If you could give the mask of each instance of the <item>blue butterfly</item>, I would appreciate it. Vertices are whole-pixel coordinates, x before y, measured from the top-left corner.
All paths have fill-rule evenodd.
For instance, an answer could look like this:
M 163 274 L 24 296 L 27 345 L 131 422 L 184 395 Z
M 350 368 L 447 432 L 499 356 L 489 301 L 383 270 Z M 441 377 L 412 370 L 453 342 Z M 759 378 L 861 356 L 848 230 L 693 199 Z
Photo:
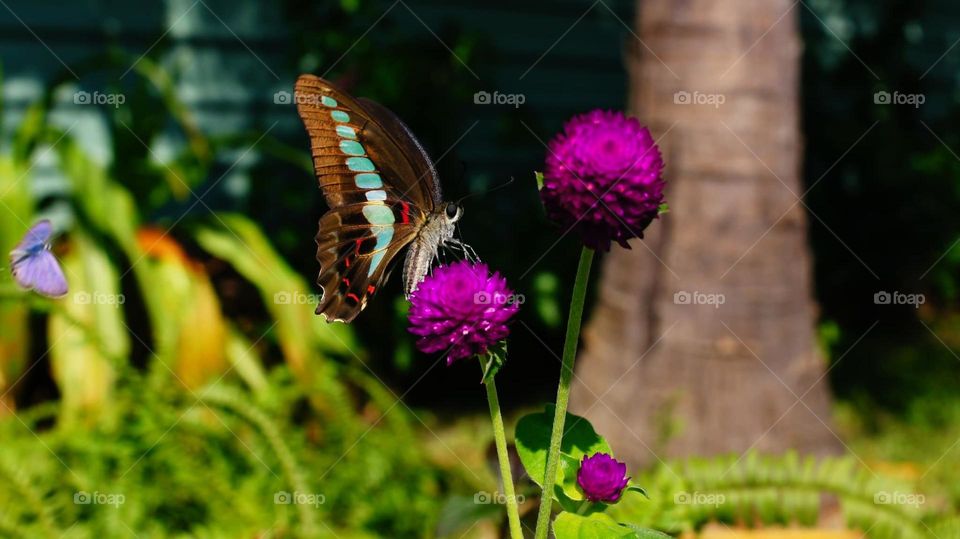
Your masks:
M 27 290 L 33 290 L 42 295 L 54 298 L 61 297 L 67 294 L 68 286 L 63 271 L 55 257 L 50 251 L 50 239 L 53 229 L 49 220 L 41 220 L 28 230 L 22 239 L 10 253 L 11 271 L 18 285 Z

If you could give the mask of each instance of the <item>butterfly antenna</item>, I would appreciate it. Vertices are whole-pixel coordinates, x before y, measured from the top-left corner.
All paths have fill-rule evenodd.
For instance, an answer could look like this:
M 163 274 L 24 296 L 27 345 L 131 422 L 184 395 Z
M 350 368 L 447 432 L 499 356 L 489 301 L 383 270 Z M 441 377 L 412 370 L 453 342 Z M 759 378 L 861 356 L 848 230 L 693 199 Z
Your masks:
M 456 202 L 458 205 L 467 199 L 476 196 L 489 194 L 505 188 L 511 185 L 515 181 L 515 177 L 511 176 L 509 180 L 499 185 L 489 189 L 475 193 L 471 193 L 466 195 L 462 197 L 458 200 Z

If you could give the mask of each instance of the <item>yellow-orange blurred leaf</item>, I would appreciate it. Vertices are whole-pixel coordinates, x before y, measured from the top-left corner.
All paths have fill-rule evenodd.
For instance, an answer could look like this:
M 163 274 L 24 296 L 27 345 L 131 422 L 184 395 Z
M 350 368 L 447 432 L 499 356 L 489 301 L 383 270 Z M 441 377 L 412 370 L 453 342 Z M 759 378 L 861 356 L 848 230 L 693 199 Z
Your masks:
M 144 294 L 152 320 L 157 360 L 163 363 L 183 385 L 192 390 L 217 380 L 229 367 L 226 352 L 226 324 L 212 283 L 200 264 L 190 259 L 181 247 L 170 235 L 156 229 L 142 229 L 137 232 L 137 244 L 145 254 L 141 271 L 150 275 L 146 282 L 163 283 L 162 287 L 146 287 Z
M 181 382 L 191 389 L 196 389 L 209 382 L 214 382 L 229 368 L 225 351 L 226 341 L 226 328 L 219 302 L 209 278 L 202 274 L 192 274 L 190 290 L 184 300 L 185 304 L 180 328 L 175 371 Z

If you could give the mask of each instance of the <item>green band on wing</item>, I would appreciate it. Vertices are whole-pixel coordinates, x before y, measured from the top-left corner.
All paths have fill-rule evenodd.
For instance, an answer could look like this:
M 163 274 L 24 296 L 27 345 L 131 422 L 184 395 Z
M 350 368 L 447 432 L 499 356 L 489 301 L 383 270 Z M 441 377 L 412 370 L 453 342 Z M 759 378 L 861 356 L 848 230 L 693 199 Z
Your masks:
M 375 170 L 375 167 L 371 160 L 365 157 L 351 157 L 346 160 L 346 164 L 349 169 L 356 172 L 370 172 Z
M 368 201 L 385 201 L 387 197 L 385 190 L 370 190 L 365 193 L 365 196 Z
M 366 189 L 377 189 L 383 187 L 383 183 L 379 174 L 373 173 L 362 173 L 355 176 L 355 183 L 359 188 Z
M 386 205 L 380 204 L 368 204 L 363 207 L 362 212 L 368 222 L 372 225 L 392 225 L 395 221 L 395 217 L 392 209 Z
M 354 129 L 348 126 L 342 125 L 336 125 L 336 131 L 339 136 L 343 138 L 352 139 L 356 139 L 356 133 Z
M 371 259 L 371 264 L 368 273 L 368 277 L 373 275 L 386 253 L 386 247 L 389 245 L 393 238 L 394 232 L 392 226 L 380 228 L 375 234 L 377 239 L 376 244 L 373 249 L 374 253 Z M 390 213 L 392 218 L 392 210 Z
M 326 106 L 329 107 L 336 107 L 339 103 L 334 99 L 328 96 L 322 96 L 321 99 L 321 103 Z
M 365 155 L 365 151 L 363 147 L 359 142 L 351 140 L 341 140 L 339 145 L 341 150 L 348 155 L 360 156 Z
M 346 112 L 338 110 L 331 111 L 331 116 L 335 121 L 340 122 L 349 122 L 350 118 Z

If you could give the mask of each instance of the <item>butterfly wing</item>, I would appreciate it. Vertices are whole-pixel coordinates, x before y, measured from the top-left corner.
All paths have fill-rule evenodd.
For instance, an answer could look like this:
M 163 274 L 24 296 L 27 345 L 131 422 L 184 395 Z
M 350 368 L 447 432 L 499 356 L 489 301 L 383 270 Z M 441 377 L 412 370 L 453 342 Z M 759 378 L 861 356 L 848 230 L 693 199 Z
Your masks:
M 397 253 L 416 238 L 428 215 L 440 203 L 439 181 L 431 160 L 406 126 L 386 109 L 370 101 L 354 99 L 331 83 L 311 75 L 302 75 L 297 81 L 295 95 L 298 110 L 310 137 L 315 171 L 324 195 L 331 210 L 321 218 L 317 241 L 317 257 L 321 267 L 318 283 L 323 289 L 323 296 L 316 312 L 325 316 L 327 320 L 349 322 L 356 317 L 389 274 L 389 268 Z
M 53 229 L 50 220 L 41 220 L 36 223 L 26 232 L 24 236 L 11 253 L 11 257 L 18 253 L 21 256 L 43 247 L 50 239 Z
M 389 132 L 397 134 L 396 143 L 406 155 L 411 157 L 419 181 L 428 183 L 433 205 L 430 209 L 438 207 L 442 204 L 442 195 L 439 178 L 432 160 L 423 146 L 415 136 L 410 128 L 391 111 L 385 107 L 374 101 L 366 98 L 359 98 L 358 100 L 376 121 Z
M 385 108 L 371 101 L 354 99 L 331 82 L 312 75 L 301 75 L 296 83 L 295 95 L 298 111 L 310 136 L 315 171 L 327 201 L 331 208 L 364 200 L 365 185 L 375 185 L 377 177 L 392 190 L 391 194 L 399 200 L 404 200 L 428 212 L 433 211 L 440 199 L 439 180 L 429 157 L 404 124 Z
M 68 289 L 66 280 L 62 270 L 53 254 L 46 247 L 54 228 L 49 220 L 41 220 L 35 224 L 27 231 L 22 239 L 10 253 L 11 269 L 14 278 L 18 285 L 27 290 L 34 290 L 43 295 L 50 297 L 60 297 L 66 294 Z
M 402 202 L 394 207 L 383 205 L 353 204 L 332 209 L 321 218 L 319 230 L 316 240 L 318 245 L 317 258 L 322 268 L 317 281 L 323 290 L 323 296 L 316 310 L 316 314 L 323 314 L 328 321 L 351 322 L 363 309 L 389 275 L 390 263 L 401 249 L 416 238 L 426 215 L 408 203 Z
M 64 274 L 57 260 L 49 250 L 43 249 L 36 252 L 19 257 L 12 261 L 12 272 L 16 281 L 22 288 L 35 291 L 45 296 L 56 298 L 66 295 L 68 288 Z

